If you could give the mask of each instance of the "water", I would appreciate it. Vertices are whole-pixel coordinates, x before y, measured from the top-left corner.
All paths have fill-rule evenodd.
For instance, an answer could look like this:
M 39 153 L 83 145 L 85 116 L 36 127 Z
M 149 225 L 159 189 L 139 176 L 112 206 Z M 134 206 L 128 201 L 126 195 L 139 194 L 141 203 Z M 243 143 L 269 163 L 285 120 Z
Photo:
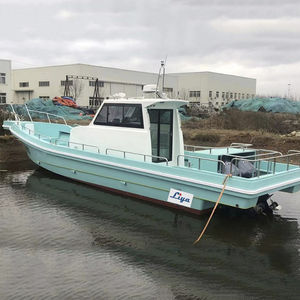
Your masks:
M 207 220 L 207 216 L 196 217 L 128 198 L 119 196 L 62 178 L 40 169 L 35 169 L 29 162 L 27 165 L 9 166 L 7 172 L 0 172 L 0 299 L 203 299 L 295 299 L 299 299 L 300 289 L 300 261 L 299 257 L 300 241 L 300 194 L 286 194 L 280 193 L 272 197 L 284 208 L 271 219 L 264 217 L 250 217 L 244 214 L 226 214 L 220 211 L 215 215 L 202 240 L 196 246 L 192 245 Z

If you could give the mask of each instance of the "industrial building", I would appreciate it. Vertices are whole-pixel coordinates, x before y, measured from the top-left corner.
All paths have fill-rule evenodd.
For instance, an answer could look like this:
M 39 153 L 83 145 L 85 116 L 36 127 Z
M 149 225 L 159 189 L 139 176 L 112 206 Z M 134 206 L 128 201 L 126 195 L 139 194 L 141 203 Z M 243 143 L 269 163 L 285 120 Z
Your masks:
M 51 99 L 56 96 L 63 96 L 68 86 L 68 92 L 75 98 L 78 105 L 89 107 L 98 107 L 102 100 L 115 94 L 120 92 L 125 93 L 127 97 L 138 97 L 142 96 L 143 86 L 147 84 L 156 84 L 158 75 L 154 73 L 136 71 L 83 64 L 76 64 L 30 68 L 10 70 L 10 61 L 0 61 L 0 74 L 6 74 L 4 79 L 6 90 L 5 89 L 6 101 L 21 104 L 32 98 L 38 98 Z M 170 97 L 188 100 L 192 103 L 207 107 L 219 107 L 229 102 L 228 101 L 254 97 L 256 93 L 256 81 L 255 79 L 211 72 L 192 72 L 190 73 L 173 73 L 165 75 L 164 84 L 164 91 Z M 98 79 L 99 92 L 95 98 L 95 93 L 94 95 L 96 79 Z M 0 94 L 2 86 L 0 76 Z M 10 85 L 10 90 L 6 89 Z
M 10 102 L 12 98 L 12 93 L 11 74 L 11 61 L 9 60 L 4 60 L 0 59 L 0 104 L 10 103 Z
M 256 79 L 249 78 L 232 75 L 209 72 L 192 72 L 188 73 L 175 73 L 170 75 L 176 76 L 178 80 L 177 88 L 179 92 L 179 98 L 189 100 L 190 102 L 199 104 L 205 106 L 220 107 L 233 100 L 253 98 L 256 93 Z

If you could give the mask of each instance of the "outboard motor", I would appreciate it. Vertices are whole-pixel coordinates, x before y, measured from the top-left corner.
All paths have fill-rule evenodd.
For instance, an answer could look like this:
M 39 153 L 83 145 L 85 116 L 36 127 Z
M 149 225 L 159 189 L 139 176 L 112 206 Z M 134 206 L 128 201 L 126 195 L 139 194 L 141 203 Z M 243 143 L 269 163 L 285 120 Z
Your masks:
M 261 196 L 258 199 L 257 205 L 253 208 L 254 210 L 257 214 L 261 214 L 271 216 L 273 215 L 273 211 L 276 210 L 280 210 L 281 208 L 281 206 L 276 202 L 271 199 L 271 196 L 273 195 L 266 194 Z M 269 201 L 270 203 L 270 204 L 268 203 Z

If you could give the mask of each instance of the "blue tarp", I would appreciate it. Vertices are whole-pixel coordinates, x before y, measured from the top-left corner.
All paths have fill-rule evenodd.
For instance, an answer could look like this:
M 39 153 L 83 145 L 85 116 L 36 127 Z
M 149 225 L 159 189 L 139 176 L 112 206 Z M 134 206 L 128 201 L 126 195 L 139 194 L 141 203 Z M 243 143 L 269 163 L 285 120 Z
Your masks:
M 231 102 L 223 107 L 227 109 L 234 108 L 244 111 L 257 111 L 264 110 L 268 112 L 281 113 L 289 113 L 296 114 L 300 113 L 300 102 L 288 99 L 282 98 L 255 98 L 251 99 L 236 100 Z

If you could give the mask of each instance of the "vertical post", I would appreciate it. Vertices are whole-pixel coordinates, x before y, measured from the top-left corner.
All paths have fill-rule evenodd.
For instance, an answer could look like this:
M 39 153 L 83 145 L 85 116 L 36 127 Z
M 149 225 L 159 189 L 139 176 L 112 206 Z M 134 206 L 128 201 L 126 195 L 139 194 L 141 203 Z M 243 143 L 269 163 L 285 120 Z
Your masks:
M 32 118 L 29 112 L 28 108 L 26 104 L 24 104 L 28 114 L 31 122 L 33 122 L 32 119 Z
M 275 174 L 276 166 L 276 158 L 273 159 L 273 165 L 274 163 L 273 168 L 273 174 Z
M 260 177 L 260 172 L 261 160 L 259 160 L 258 163 L 258 172 L 257 177 Z
M 46 114 L 48 119 L 48 123 L 51 123 L 51 121 L 48 113 Z

